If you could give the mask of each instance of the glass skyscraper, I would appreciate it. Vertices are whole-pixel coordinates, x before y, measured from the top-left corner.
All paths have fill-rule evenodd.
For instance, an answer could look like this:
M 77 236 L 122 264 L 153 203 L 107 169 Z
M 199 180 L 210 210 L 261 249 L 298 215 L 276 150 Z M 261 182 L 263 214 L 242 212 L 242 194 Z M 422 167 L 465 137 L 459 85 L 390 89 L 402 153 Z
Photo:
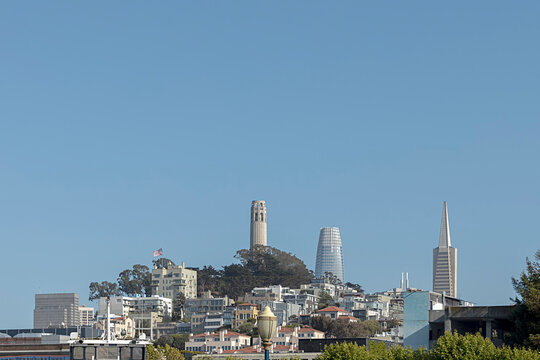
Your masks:
M 315 272 L 315 276 L 318 278 L 323 278 L 327 272 L 331 273 L 344 283 L 344 269 L 342 245 L 339 228 L 335 227 L 323 227 L 320 231 L 317 253 Z

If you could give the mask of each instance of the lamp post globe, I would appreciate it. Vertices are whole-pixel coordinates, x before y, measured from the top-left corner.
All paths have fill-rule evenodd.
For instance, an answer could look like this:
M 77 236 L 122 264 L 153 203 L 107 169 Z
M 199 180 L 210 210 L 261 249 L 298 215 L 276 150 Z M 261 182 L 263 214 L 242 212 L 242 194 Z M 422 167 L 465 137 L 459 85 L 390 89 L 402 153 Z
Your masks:
M 268 360 L 269 358 L 269 351 L 272 345 L 272 340 L 275 336 L 277 324 L 277 318 L 272 312 L 268 305 L 266 306 L 263 311 L 259 314 L 258 319 L 258 328 L 259 334 L 261 338 L 263 346 L 265 350 L 265 359 Z

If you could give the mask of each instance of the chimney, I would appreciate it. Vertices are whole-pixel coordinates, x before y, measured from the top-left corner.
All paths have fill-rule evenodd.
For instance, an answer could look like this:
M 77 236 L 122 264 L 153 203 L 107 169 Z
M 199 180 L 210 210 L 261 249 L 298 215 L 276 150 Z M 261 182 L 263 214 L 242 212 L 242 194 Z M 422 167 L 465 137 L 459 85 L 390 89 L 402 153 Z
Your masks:
M 406 288 L 407 290 L 410 288 L 409 285 L 408 271 L 406 274 Z
M 400 287 L 403 291 L 404 281 L 404 274 L 402 271 L 401 278 L 401 283 Z

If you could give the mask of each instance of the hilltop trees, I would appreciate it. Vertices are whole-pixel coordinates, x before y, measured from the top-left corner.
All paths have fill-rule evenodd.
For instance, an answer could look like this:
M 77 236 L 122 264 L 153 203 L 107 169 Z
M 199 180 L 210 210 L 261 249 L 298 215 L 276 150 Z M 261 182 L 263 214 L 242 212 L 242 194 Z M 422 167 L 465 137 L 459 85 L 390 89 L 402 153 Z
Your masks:
M 272 247 L 257 246 L 251 250 L 244 249 L 237 252 L 235 257 L 241 263 L 224 266 L 221 270 L 216 269 L 211 266 L 206 266 L 198 270 L 198 291 L 199 295 L 208 290 L 219 296 L 228 296 L 235 299 L 256 287 L 274 285 L 279 284 L 286 287 L 297 287 L 301 284 L 308 283 L 312 280 L 313 274 L 299 258 L 291 254 Z
M 101 283 L 95 282 L 91 282 L 89 286 L 89 300 L 91 301 L 99 299 L 100 297 L 115 296 L 121 295 L 121 292 L 116 283 L 112 283 L 107 281 L 102 281 Z
M 132 265 L 132 269 L 123 270 L 118 276 L 116 283 L 107 281 L 97 282 L 91 282 L 89 286 L 89 300 L 92 301 L 99 299 L 100 297 L 125 295 L 130 296 L 140 295 L 141 296 L 151 296 L 151 273 L 148 267 L 140 264 Z
M 120 273 L 117 280 L 120 291 L 125 294 L 129 296 L 139 295 L 144 296 L 152 296 L 151 285 L 151 273 L 148 267 L 144 265 L 137 264 L 133 265 L 132 269 L 126 269 Z

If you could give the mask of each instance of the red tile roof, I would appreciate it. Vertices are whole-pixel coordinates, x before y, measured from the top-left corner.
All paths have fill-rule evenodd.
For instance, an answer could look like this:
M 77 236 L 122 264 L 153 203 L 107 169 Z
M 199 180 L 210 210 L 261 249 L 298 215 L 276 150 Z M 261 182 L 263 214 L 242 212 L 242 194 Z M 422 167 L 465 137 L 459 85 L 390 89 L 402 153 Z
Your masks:
M 301 333 L 310 332 L 315 332 L 322 333 L 324 332 L 315 329 L 313 328 L 308 327 L 304 328 L 301 328 L 297 331 Z
M 328 307 L 327 307 L 318 311 L 319 312 L 341 312 L 346 313 L 348 312 L 344 310 L 335 306 L 330 306 Z

